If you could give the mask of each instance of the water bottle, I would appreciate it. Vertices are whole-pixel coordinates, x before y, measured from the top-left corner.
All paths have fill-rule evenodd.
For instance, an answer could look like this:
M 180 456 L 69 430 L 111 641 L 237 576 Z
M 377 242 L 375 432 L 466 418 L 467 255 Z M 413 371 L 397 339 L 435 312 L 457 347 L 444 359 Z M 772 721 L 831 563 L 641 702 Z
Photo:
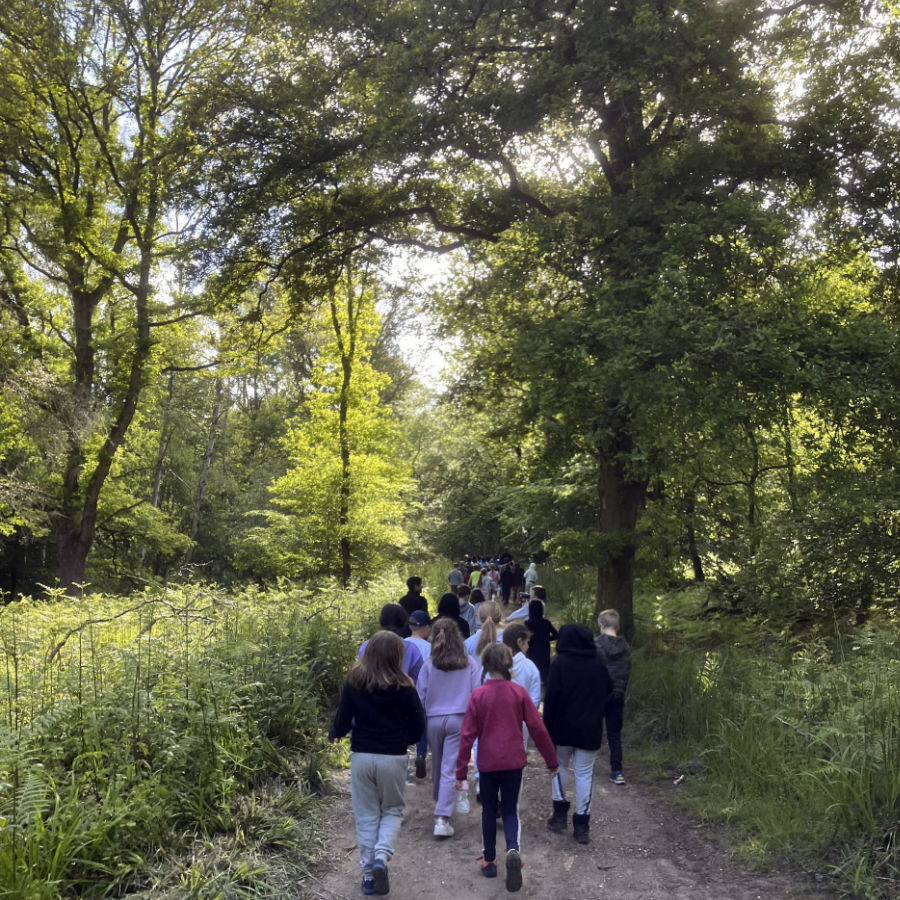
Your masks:
M 456 812 L 462 814 L 466 814 L 470 812 L 470 803 L 468 794 L 469 786 L 467 780 L 462 782 L 462 788 L 457 792 L 456 808 Z

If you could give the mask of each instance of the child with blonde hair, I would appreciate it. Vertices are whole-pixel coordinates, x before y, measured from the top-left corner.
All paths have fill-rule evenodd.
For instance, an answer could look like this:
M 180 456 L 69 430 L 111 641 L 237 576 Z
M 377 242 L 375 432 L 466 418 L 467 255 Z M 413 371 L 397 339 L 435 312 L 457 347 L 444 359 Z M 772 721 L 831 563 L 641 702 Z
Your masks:
M 465 646 L 468 653 L 476 659 L 480 659 L 484 649 L 502 639 L 502 631 L 499 627 L 502 617 L 502 606 L 496 601 L 486 601 L 479 604 L 477 613 L 481 626 L 477 632 L 466 639 Z
M 458 627 L 451 619 L 440 619 L 433 624 L 431 655 L 422 667 L 417 684 L 418 695 L 425 709 L 428 742 L 432 752 L 432 774 L 435 824 L 433 832 L 436 838 L 451 837 L 455 832 L 449 820 L 458 798 L 454 790 L 455 770 L 463 719 L 470 695 L 481 683 L 481 666 L 466 653 Z M 468 811 L 467 796 L 460 795 L 461 811 Z
M 615 785 L 623 785 L 627 782 L 623 773 L 621 736 L 623 725 L 624 699 L 631 669 L 630 647 L 626 639 L 619 635 L 620 621 L 619 613 L 614 609 L 606 609 L 599 614 L 598 619 L 600 634 L 594 638 L 597 654 L 605 665 L 612 681 L 612 690 L 606 702 L 603 715 L 606 726 L 606 733 L 610 756 L 610 771 L 609 780 Z

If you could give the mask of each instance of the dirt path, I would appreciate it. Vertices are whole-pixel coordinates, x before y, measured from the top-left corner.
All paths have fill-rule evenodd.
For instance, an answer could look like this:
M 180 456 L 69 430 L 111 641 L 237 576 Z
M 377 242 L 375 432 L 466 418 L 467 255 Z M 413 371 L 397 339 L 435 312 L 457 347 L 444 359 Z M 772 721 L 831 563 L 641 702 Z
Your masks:
M 545 824 L 551 810 L 549 778 L 537 752 L 531 746 L 520 805 L 524 886 L 518 896 L 555 900 L 748 900 L 829 897 L 826 893 L 786 875 L 762 875 L 739 870 L 683 813 L 674 809 L 664 793 L 680 789 L 666 782 L 665 788 L 633 778 L 627 786 L 610 785 L 598 760 L 593 797 L 590 844 L 585 847 L 574 842 L 570 826 L 567 834 L 550 833 Z M 428 779 L 421 781 L 411 778 L 407 787 L 404 823 L 390 868 L 390 896 L 396 900 L 493 900 L 507 896 L 502 865 L 497 880 L 487 880 L 480 875 L 481 839 L 479 806 L 473 801 L 469 815 L 454 814 L 455 837 L 443 840 L 434 839 L 430 757 Z M 337 773 L 333 813 L 333 868 L 303 893 L 321 900 L 348 900 L 363 897 L 352 813 L 349 806 L 349 772 Z M 502 861 L 503 839 L 499 828 L 498 856 Z

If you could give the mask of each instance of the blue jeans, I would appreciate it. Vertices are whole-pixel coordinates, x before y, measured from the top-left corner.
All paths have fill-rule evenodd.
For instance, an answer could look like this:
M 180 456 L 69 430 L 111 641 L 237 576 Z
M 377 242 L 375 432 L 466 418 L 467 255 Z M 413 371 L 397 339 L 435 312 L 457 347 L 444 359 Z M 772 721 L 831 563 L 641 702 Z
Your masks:
M 518 802 L 522 781 L 523 769 L 480 772 L 479 782 L 482 805 L 482 829 L 485 861 L 496 861 L 496 843 L 498 800 L 499 794 L 499 808 L 502 818 L 506 849 L 519 849 L 519 835 Z
M 401 826 L 408 763 L 406 754 L 399 756 L 381 754 L 353 752 L 351 756 L 351 791 L 352 805 L 356 826 L 361 865 L 364 875 L 370 874 L 377 858 L 387 863 L 393 855 L 395 842 Z

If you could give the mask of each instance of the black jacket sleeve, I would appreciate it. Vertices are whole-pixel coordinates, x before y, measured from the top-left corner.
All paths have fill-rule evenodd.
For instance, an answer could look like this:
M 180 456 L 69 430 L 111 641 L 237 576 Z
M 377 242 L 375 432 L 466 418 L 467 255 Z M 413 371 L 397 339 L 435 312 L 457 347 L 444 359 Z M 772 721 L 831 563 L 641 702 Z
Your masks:
M 329 739 L 336 740 L 342 738 L 351 731 L 354 712 L 352 697 L 350 690 L 349 685 L 345 682 L 342 692 L 338 708 L 328 735 Z
M 425 730 L 426 720 L 423 706 L 415 688 L 408 689 L 410 698 L 410 709 L 408 717 L 409 725 L 409 729 L 407 733 L 407 743 L 412 744 L 417 743 Z

